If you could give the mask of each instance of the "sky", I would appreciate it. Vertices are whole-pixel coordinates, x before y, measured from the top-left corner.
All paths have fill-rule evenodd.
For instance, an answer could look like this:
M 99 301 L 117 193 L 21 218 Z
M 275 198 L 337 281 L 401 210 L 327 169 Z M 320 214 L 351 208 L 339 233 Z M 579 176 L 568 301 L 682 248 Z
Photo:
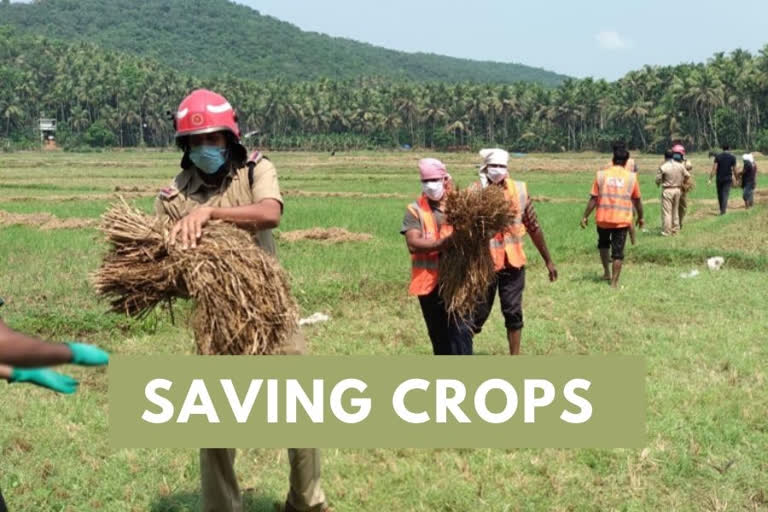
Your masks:
M 686 62 L 703 62 L 719 51 L 729 52 L 739 47 L 756 53 L 768 43 L 768 0 L 737 0 L 714 2 L 710 0 L 526 0 L 236 0 L 265 14 L 287 21 L 303 29 L 356 40 L 397 50 L 427 52 L 472 59 L 522 63 L 581 78 L 589 76 L 614 80 L 631 70 L 647 65 L 668 65 Z

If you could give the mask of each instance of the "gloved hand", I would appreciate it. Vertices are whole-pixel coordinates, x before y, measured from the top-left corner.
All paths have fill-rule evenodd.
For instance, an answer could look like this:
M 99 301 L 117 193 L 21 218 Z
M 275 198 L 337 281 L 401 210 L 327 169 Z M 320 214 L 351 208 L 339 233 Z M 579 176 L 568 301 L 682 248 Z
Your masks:
M 42 368 L 34 369 L 20 369 L 14 368 L 9 381 L 10 383 L 23 382 L 31 383 L 46 388 L 65 394 L 73 394 L 77 389 L 78 385 L 78 381 L 73 378 L 66 375 L 60 374 L 51 370 Z
M 71 350 L 73 355 L 71 362 L 73 364 L 87 366 L 100 366 L 107 365 L 109 361 L 109 356 L 107 352 L 95 346 L 76 342 L 67 343 Z

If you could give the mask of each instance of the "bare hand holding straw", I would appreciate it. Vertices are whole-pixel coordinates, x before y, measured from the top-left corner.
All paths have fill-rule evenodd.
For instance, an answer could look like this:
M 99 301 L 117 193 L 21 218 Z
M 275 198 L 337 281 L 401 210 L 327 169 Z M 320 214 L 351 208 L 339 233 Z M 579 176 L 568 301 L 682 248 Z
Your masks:
M 176 223 L 170 233 L 170 244 L 175 246 L 177 235 L 181 235 L 180 240 L 182 249 L 192 248 L 196 248 L 197 242 L 202 237 L 202 227 L 206 225 L 212 218 L 214 208 L 204 206 L 195 209 Z
M 208 206 L 201 206 L 193 210 L 174 225 L 169 235 L 170 245 L 175 245 L 177 238 L 181 245 L 182 249 L 196 248 L 202 235 L 202 228 L 214 219 L 233 223 L 240 227 L 258 230 L 272 229 L 278 227 L 282 213 L 282 205 L 278 200 L 271 198 L 265 198 L 255 204 L 242 206 L 216 208 Z

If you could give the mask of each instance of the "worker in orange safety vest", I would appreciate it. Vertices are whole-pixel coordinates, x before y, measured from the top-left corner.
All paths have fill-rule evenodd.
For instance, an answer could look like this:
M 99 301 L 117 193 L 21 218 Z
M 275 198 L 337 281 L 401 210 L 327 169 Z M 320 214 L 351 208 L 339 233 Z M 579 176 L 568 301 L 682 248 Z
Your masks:
M 442 162 L 431 157 L 420 160 L 419 165 L 422 193 L 418 199 L 407 207 L 400 234 L 405 235 L 406 243 L 411 256 L 411 281 L 409 287 L 409 294 L 418 296 L 423 315 L 435 355 L 472 355 L 472 333 L 467 323 L 448 314 L 446 307 L 438 292 L 439 270 L 439 261 L 442 251 L 450 244 L 453 228 L 445 223 L 444 207 L 447 195 L 452 186 L 451 178 Z
M 622 267 L 626 237 L 633 220 L 633 206 L 637 213 L 637 224 L 641 229 L 644 225 L 642 204 L 638 180 L 636 174 L 630 172 L 624 167 L 629 158 L 629 153 L 623 146 L 617 146 L 614 150 L 612 168 L 598 172 L 593 183 L 591 194 L 581 222 L 582 229 L 586 228 L 591 212 L 597 208 L 596 219 L 598 238 L 598 247 L 604 271 L 603 279 L 610 282 L 612 287 L 617 287 Z
M 516 211 L 512 224 L 505 230 L 496 234 L 490 241 L 490 250 L 496 272 L 496 278 L 490 286 L 483 301 L 478 304 L 472 319 L 472 327 L 475 334 L 479 333 L 490 315 L 497 289 L 504 318 L 510 355 L 520 354 L 521 335 L 523 326 L 523 314 L 522 303 L 525 284 L 525 272 L 526 258 L 523 246 L 524 236 L 528 234 L 545 262 L 550 281 L 557 281 L 558 274 L 547 247 L 543 232 L 538 222 L 533 205 L 524 182 L 512 180 L 509 175 L 508 166 L 509 155 L 507 151 L 497 148 L 480 150 L 480 156 L 484 159 L 480 171 L 480 181 L 473 185 L 482 187 L 495 186 L 502 187 L 506 197 Z

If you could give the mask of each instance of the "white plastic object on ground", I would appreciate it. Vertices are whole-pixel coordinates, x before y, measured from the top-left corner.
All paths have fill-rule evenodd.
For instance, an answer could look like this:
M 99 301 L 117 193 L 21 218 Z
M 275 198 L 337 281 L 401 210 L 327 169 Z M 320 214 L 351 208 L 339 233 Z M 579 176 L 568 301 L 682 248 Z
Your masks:
M 307 325 L 311 325 L 328 321 L 331 318 L 327 315 L 319 312 L 317 312 L 310 316 L 306 318 L 300 319 L 299 324 L 301 326 Z
M 680 277 L 685 279 L 686 278 L 692 278 L 697 276 L 701 273 L 697 269 L 693 269 L 689 272 L 688 272 L 680 274 Z
M 707 260 L 707 264 L 710 270 L 719 270 L 722 266 L 726 260 L 722 257 L 717 256 L 719 257 L 714 257 L 710 258 Z

